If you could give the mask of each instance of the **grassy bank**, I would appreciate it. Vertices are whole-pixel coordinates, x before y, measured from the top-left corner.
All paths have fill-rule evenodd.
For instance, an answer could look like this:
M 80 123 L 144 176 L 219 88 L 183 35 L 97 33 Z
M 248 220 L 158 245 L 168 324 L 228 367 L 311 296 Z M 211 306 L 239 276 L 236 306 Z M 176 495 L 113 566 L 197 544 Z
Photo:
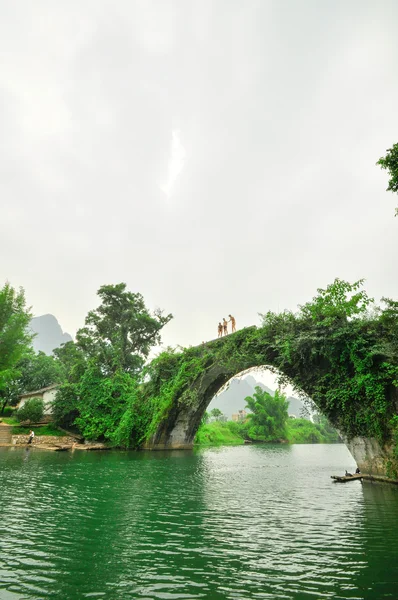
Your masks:
M 201 425 L 195 439 L 195 444 L 205 446 L 232 445 L 244 445 L 245 439 L 249 439 L 247 435 L 247 424 L 230 421 L 225 422 L 216 421 Z M 293 444 L 324 443 L 335 443 L 339 441 L 338 433 L 331 427 L 327 425 L 313 423 L 305 419 L 288 419 L 286 426 L 286 434 L 285 438 L 286 442 Z M 271 440 L 263 440 L 265 443 Z M 256 440 L 257 442 L 261 442 L 262 440 Z
M 244 444 L 244 438 L 238 423 L 232 421 L 224 422 L 215 421 L 215 422 L 204 424 L 198 430 L 195 440 L 195 444 L 202 445 L 239 445 Z
M 67 435 L 64 431 L 61 430 L 52 423 L 45 424 L 47 425 L 36 427 L 34 426 L 30 427 L 26 427 L 18 425 L 13 426 L 12 431 L 12 435 L 29 435 L 30 431 L 33 430 L 36 436 L 54 436 L 61 437 Z

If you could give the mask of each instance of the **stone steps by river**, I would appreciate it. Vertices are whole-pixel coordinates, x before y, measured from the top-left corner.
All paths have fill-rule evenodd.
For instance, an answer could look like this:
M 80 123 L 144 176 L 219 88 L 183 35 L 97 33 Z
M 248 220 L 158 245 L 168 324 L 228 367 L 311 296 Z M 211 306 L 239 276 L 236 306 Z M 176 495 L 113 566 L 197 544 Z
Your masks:
M 0 425 L 0 445 L 7 444 L 5 445 L 11 444 L 12 438 L 11 439 L 12 431 L 12 426 L 1 424 Z

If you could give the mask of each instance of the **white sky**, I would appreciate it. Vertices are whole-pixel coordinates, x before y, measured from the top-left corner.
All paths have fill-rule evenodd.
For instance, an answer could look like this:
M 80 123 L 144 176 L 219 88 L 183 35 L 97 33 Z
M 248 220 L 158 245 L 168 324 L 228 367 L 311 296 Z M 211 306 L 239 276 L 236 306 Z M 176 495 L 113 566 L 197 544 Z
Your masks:
M 144 0 L 72 0 L 63 3 L 52 0 L 2 0 L 0 7 L 0 258 L 0 281 L 23 287 L 35 314 L 54 313 L 64 330 L 74 335 L 90 309 L 97 306 L 96 290 L 103 284 L 126 282 L 131 290 L 141 292 L 150 308 L 161 307 L 176 316 L 164 331 L 164 345 L 194 345 L 217 336 L 217 321 L 231 313 L 236 317 L 238 328 L 258 322 L 258 312 L 296 308 L 337 277 L 352 281 L 364 277 L 370 295 L 398 297 L 396 196 L 386 193 L 387 175 L 374 164 L 398 138 L 398 3 L 394 0 L 301 0 Z

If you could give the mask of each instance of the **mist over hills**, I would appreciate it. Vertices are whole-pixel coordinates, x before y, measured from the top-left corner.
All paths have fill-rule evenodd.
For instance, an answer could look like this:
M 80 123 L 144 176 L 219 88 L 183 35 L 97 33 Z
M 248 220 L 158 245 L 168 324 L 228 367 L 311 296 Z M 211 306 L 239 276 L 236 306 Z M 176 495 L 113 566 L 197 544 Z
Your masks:
M 239 410 L 244 409 L 246 404 L 245 399 L 248 396 L 252 396 L 257 386 L 274 396 L 274 391 L 262 383 L 256 380 L 251 374 L 243 378 L 233 378 L 230 383 L 228 388 L 213 398 L 208 407 L 208 412 L 217 407 L 226 417 L 231 418 L 232 413 L 237 413 Z M 303 402 L 295 397 L 288 397 L 289 406 L 288 413 L 292 415 L 310 420 L 310 415 Z
M 36 352 L 41 351 L 49 355 L 51 355 L 54 349 L 59 347 L 66 342 L 72 341 L 72 337 L 67 333 L 62 331 L 61 327 L 55 316 L 49 314 L 35 317 L 30 321 L 30 329 L 36 334 L 32 343 L 33 347 Z

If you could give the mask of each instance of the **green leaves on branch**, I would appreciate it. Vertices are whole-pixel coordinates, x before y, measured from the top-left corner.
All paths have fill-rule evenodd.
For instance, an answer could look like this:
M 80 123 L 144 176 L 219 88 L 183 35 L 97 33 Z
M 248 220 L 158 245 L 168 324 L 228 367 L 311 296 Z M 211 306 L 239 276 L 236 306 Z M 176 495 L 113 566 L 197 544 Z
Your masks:
M 388 149 L 385 157 L 381 157 L 377 163 L 381 168 L 387 170 L 389 174 L 390 178 L 388 184 L 387 191 L 391 191 L 398 194 L 398 143 L 392 146 L 392 148 Z M 395 216 L 398 216 L 398 208 L 396 208 Z

